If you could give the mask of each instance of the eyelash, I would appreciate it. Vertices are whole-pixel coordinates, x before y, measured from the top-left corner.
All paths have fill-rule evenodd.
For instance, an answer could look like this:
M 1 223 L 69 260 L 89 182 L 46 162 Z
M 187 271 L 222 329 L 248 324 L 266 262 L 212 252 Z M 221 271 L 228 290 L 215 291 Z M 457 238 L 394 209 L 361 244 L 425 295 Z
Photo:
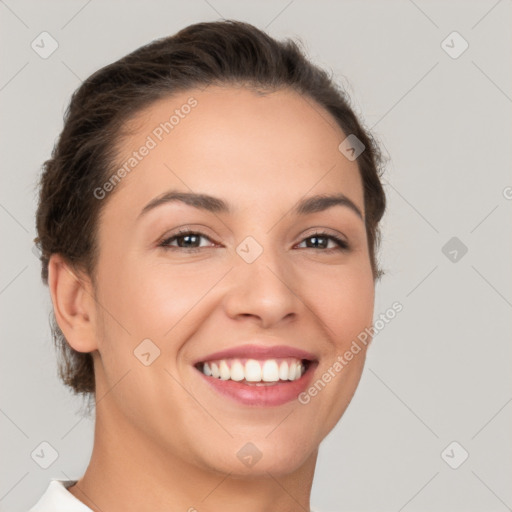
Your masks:
M 191 248 L 172 246 L 168 244 L 180 238 L 191 235 L 197 235 L 212 241 L 207 235 L 197 231 L 185 230 L 186 231 L 181 231 L 163 240 L 159 244 L 159 246 L 166 250 L 182 250 L 189 253 L 198 252 L 205 247 L 189 247 Z M 311 238 L 324 238 L 332 240 L 336 243 L 337 247 L 328 249 L 324 249 L 321 251 L 329 253 L 333 251 L 348 251 L 350 248 L 349 244 L 344 240 L 331 234 L 324 232 L 316 232 L 303 239 L 300 243 Z M 312 247 L 305 247 L 308 249 L 319 250 Z

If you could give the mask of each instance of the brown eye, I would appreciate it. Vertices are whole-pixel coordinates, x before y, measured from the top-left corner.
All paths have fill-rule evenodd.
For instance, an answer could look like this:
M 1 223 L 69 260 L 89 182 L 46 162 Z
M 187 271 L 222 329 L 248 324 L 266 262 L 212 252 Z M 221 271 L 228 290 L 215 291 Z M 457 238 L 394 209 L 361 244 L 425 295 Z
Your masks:
M 204 247 L 208 247 L 208 245 L 204 246 L 205 245 L 201 246 L 201 239 L 205 239 L 211 242 L 210 238 L 202 233 L 198 232 L 190 231 L 186 231 L 184 232 L 180 232 L 169 237 L 162 241 L 159 246 L 167 249 L 179 249 L 190 250 L 190 252 L 196 251 Z M 176 242 L 176 245 L 173 243 Z
M 322 249 L 329 251 L 334 250 L 348 250 L 349 246 L 346 241 L 333 235 L 325 233 L 315 233 L 304 239 L 302 243 L 306 242 L 306 247 L 304 248 Z M 334 247 L 328 247 L 330 241 L 331 242 L 335 243 Z M 311 240 L 311 243 L 307 242 Z

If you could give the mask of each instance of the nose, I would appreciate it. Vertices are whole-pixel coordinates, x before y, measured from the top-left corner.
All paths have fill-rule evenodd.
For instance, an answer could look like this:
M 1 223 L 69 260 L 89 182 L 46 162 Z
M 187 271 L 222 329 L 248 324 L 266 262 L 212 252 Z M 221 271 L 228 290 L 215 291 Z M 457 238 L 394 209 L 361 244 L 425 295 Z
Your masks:
M 231 283 L 224 297 L 224 308 L 227 315 L 232 319 L 238 321 L 242 320 L 255 322 L 262 328 L 274 327 L 283 322 L 293 321 L 301 312 L 305 306 L 298 294 L 299 276 L 294 275 L 294 268 L 287 262 L 282 260 L 269 249 L 265 249 L 257 259 L 251 263 L 242 260 L 238 261 L 230 275 Z

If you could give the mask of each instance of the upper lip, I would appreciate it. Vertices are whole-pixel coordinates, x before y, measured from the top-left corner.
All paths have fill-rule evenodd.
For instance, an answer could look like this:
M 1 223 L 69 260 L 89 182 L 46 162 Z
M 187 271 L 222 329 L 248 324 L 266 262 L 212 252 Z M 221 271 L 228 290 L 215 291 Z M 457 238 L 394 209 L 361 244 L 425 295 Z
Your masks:
M 209 361 L 234 358 L 267 359 L 282 358 L 291 357 L 289 358 L 305 359 L 311 361 L 317 360 L 315 355 L 307 351 L 290 346 L 284 345 L 269 346 L 250 344 L 245 344 L 215 352 L 196 360 L 194 364 Z

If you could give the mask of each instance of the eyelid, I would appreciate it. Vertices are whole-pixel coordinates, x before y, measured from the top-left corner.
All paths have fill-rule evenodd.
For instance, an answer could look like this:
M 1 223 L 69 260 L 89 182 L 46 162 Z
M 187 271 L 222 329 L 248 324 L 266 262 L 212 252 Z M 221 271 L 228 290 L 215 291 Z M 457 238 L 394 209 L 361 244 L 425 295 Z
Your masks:
M 201 225 L 195 225 L 185 224 L 172 229 L 167 231 L 164 235 L 159 238 L 157 243 L 159 244 L 171 238 L 182 235 L 191 234 L 197 234 L 214 241 L 215 235 L 210 234 L 211 230 L 205 226 Z
M 331 228 L 321 227 L 316 227 L 306 231 L 305 233 L 301 235 L 301 241 L 312 236 L 318 235 L 327 236 L 331 236 L 339 239 L 348 244 L 349 243 L 347 237 L 342 233 L 338 231 Z

